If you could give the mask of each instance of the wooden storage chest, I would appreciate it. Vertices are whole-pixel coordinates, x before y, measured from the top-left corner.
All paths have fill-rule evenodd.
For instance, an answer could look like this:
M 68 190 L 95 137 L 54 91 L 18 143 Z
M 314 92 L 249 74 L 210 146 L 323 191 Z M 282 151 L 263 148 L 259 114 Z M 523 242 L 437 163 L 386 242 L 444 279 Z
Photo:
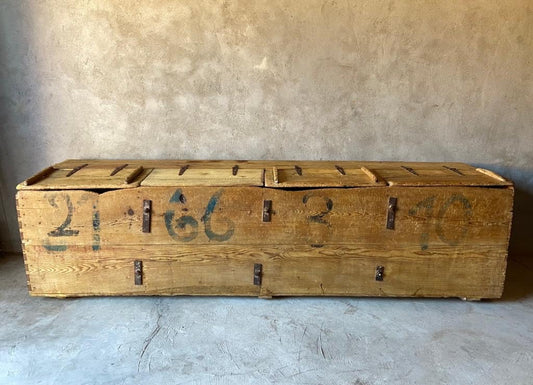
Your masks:
M 497 298 L 502 295 L 513 206 L 513 184 L 492 172 L 460 163 L 242 161 L 68 160 L 46 169 L 17 186 L 17 206 L 29 291 L 32 295 L 57 297 L 101 295 L 231 295 L 264 297 L 294 295 L 329 296 L 378 296 Z

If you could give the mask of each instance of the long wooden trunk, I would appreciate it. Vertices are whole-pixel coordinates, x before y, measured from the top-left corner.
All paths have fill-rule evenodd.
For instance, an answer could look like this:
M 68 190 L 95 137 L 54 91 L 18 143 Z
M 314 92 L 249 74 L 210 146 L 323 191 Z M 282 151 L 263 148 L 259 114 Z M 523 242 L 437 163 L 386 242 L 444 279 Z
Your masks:
M 55 297 L 101 295 L 233 295 L 266 297 L 292 295 L 331 296 L 384 296 L 498 298 L 502 295 L 513 204 L 513 184 L 492 172 L 459 163 L 231 161 L 142 161 L 70 160 L 54 165 L 18 185 L 17 204 L 26 269 L 30 294 Z

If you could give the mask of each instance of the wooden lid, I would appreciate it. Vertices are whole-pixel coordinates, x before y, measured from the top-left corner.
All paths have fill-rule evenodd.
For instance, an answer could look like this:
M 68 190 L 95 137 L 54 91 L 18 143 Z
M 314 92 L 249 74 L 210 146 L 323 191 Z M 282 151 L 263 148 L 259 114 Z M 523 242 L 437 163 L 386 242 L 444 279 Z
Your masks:
M 228 168 L 210 168 L 200 165 L 194 166 L 186 165 L 179 169 L 173 168 L 154 168 L 152 172 L 141 183 L 142 186 L 263 186 L 263 170 L 258 168 L 246 169 L 242 169 L 237 166 L 233 166 Z
M 322 165 L 318 162 L 310 167 L 304 167 L 297 165 L 293 167 L 274 167 L 265 170 L 265 186 L 275 188 L 302 188 L 325 187 L 354 187 L 377 186 L 385 186 L 386 182 L 374 172 L 366 167 L 362 167 L 356 168 L 352 166 L 347 167 Z
M 434 186 L 472 186 L 485 187 L 512 186 L 512 182 L 508 181 L 502 177 L 488 170 L 473 167 L 469 165 L 461 163 L 434 163 L 412 162 L 384 162 L 375 167 L 380 176 L 384 178 L 389 186 L 411 186 L 415 187 Z
M 103 166 L 96 164 L 91 164 L 90 161 L 81 160 L 66 167 L 59 167 L 56 165 L 45 169 L 18 185 L 17 189 L 21 190 L 25 189 L 34 190 L 57 190 L 90 189 L 118 189 L 138 187 L 143 179 L 150 173 L 151 169 L 146 169 L 139 165 L 117 162 L 112 165 Z
M 497 187 L 513 186 L 511 182 L 488 170 L 481 169 L 462 163 L 387 162 L 321 161 L 191 161 L 166 160 L 67 160 L 46 169 L 18 185 L 17 189 L 46 190 L 81 189 L 119 189 L 143 186 L 262 186 L 272 188 L 305 188 L 407 186 L 417 187 L 432 186 L 464 186 Z

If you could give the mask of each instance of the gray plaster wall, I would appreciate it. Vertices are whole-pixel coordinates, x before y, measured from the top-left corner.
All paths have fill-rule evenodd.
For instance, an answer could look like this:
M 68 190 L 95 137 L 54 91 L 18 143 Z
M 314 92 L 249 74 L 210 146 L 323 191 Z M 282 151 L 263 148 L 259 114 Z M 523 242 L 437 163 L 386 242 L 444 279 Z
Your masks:
M 488 167 L 515 181 L 518 189 L 514 244 L 525 246 L 532 232 L 533 147 L 533 0 L 376 1 L 322 1 L 314 0 L 222 1 L 16 0 L 0 1 L 0 180 L 2 192 L 1 239 L 4 250 L 19 250 L 14 194 L 15 184 L 48 165 L 66 158 L 120 158 L 319 159 L 463 161 Z

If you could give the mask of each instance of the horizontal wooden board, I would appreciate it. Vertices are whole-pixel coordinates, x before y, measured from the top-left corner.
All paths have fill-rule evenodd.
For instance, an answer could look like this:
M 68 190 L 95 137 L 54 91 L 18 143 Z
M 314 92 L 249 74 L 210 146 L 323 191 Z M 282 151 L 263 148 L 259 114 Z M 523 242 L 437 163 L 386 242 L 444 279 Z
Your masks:
M 110 188 L 121 188 L 120 178 L 109 180 L 106 173 L 124 165 L 128 168 L 141 166 L 146 169 L 186 169 L 185 178 L 174 179 L 170 172 L 156 173 L 146 185 L 175 185 L 181 182 L 187 183 L 178 185 L 209 185 L 209 180 L 216 179 L 216 185 L 229 185 L 235 182 L 240 185 L 259 185 L 263 183 L 254 171 L 265 172 L 267 187 L 333 187 L 371 185 L 367 179 L 358 177 L 362 168 L 368 170 L 377 177 L 378 183 L 407 186 L 512 186 L 511 182 L 491 172 L 484 172 L 464 163 L 406 162 L 369 162 L 347 161 L 249 161 L 227 160 L 212 161 L 189 160 L 69 160 L 57 164 L 52 167 L 65 173 L 41 174 L 42 181 L 28 185 L 23 183 L 17 187 L 21 189 L 35 189 Z M 89 180 L 83 178 L 85 172 L 92 169 L 101 169 L 105 171 L 101 181 L 99 176 L 93 175 L 93 185 L 87 188 L 85 183 L 91 184 Z M 88 165 L 74 174 L 75 178 L 62 178 L 68 173 L 85 164 Z M 273 167 L 279 170 L 281 181 L 275 184 L 272 174 Z M 236 166 L 239 170 L 237 176 L 242 172 L 241 177 L 228 178 Z M 300 168 L 301 174 L 297 179 L 291 171 Z M 345 175 L 339 174 L 339 170 L 353 170 L 354 176 L 348 171 Z M 143 173 L 137 181 L 141 181 L 148 173 Z M 244 179 L 252 178 L 253 182 L 248 181 L 244 184 Z M 193 169 L 198 171 L 196 179 Z M 26 181 L 32 181 L 35 176 Z M 315 170 L 321 170 L 318 174 Z M 207 181 L 201 180 L 206 177 Z M 220 176 L 215 175 L 220 172 Z
M 422 255 L 414 250 L 380 250 L 341 246 L 327 246 L 322 248 L 286 246 L 282 247 L 207 246 L 187 246 L 176 248 L 170 245 L 114 246 L 95 251 L 85 247 L 71 248 L 63 255 L 47 251 L 45 255 L 37 246 L 26 247 L 31 294 L 55 296 L 116 295 L 244 295 L 259 296 L 300 295 L 326 296 L 331 295 L 436 297 L 497 298 L 502 294 L 506 261 L 506 255 L 487 248 L 473 248 L 452 255 L 442 248 Z M 135 285 L 133 264 L 135 260 L 143 260 L 143 285 Z M 261 285 L 253 285 L 253 269 L 256 262 L 263 265 Z M 376 266 L 384 266 L 384 281 L 375 281 Z
M 276 167 L 265 170 L 265 187 L 284 188 L 321 187 L 360 187 L 385 185 L 384 180 L 373 179 L 360 168 L 345 168 L 338 166 L 338 168 L 333 167 L 325 168 L 300 168 L 297 166 L 292 168 Z
M 470 245 L 491 246 L 498 250 L 506 250 L 512 214 L 512 189 L 496 189 L 475 187 L 423 188 L 382 187 L 359 189 L 317 189 L 293 191 L 247 187 L 215 188 L 211 187 L 153 188 L 144 187 L 97 194 L 84 191 L 56 192 L 21 191 L 17 196 L 24 244 L 61 246 L 93 244 L 97 239 L 99 244 L 221 244 L 258 245 L 268 244 L 287 245 L 299 244 L 320 246 L 325 244 L 382 245 L 395 248 L 416 243 L 422 252 L 432 247 L 449 246 L 455 251 Z M 142 233 L 142 206 L 145 199 L 152 200 L 151 233 Z M 397 198 L 394 230 L 386 228 L 389 197 Z M 263 222 L 263 200 L 272 201 L 270 222 Z
M 502 250 L 506 249 L 512 215 L 512 190 L 475 188 L 403 188 L 380 187 L 360 189 L 322 189 L 302 191 L 264 190 L 263 199 L 272 200 L 272 221 L 263 232 L 265 239 L 271 239 L 277 244 L 291 244 L 295 243 L 320 245 L 327 244 L 381 245 L 392 248 L 415 244 L 419 245 L 421 251 L 437 246 L 449 246 L 457 250 L 467 245 L 491 245 Z M 397 198 L 394 229 L 386 228 L 389 197 Z
M 86 248 L 83 253 L 91 258 L 81 258 L 72 247 L 67 253 L 60 255 L 53 253 L 45 258 L 33 258 L 32 249 L 26 247 L 29 280 L 32 294 L 37 295 L 65 296 L 104 295 L 175 295 L 180 294 L 213 295 L 259 295 L 260 288 L 254 285 L 250 274 L 253 274 L 253 264 L 248 259 L 237 256 L 230 258 L 220 255 L 213 257 L 206 257 L 199 255 L 193 258 L 176 258 L 172 260 L 165 258 L 149 257 L 145 254 L 138 255 L 136 259 L 141 259 L 143 275 L 142 285 L 135 285 L 134 272 L 134 260 L 129 255 L 126 259 L 120 252 L 110 249 L 100 251 L 96 253 Z
M 16 189 L 23 190 L 65 190 L 88 189 L 121 189 L 139 187 L 140 183 L 152 170 L 143 168 L 139 169 L 139 166 L 128 165 L 114 174 L 116 167 L 84 167 L 72 173 L 73 169 L 55 169 L 51 172 L 46 174 L 44 178 L 30 184 L 24 182 L 18 185 Z
M 462 164 L 451 165 L 447 164 L 433 164 L 420 163 L 411 165 L 385 164 L 382 165 L 376 170 L 383 179 L 391 186 L 444 186 L 510 186 L 513 184 L 498 176 L 492 177 L 478 171 L 474 168 L 468 165 Z
M 155 169 L 147 178 L 142 181 L 141 186 L 151 186 L 263 186 L 263 169 L 235 169 L 231 168 L 227 169 L 214 169 L 190 167 L 180 173 L 180 170 L 173 168 L 161 168 Z

